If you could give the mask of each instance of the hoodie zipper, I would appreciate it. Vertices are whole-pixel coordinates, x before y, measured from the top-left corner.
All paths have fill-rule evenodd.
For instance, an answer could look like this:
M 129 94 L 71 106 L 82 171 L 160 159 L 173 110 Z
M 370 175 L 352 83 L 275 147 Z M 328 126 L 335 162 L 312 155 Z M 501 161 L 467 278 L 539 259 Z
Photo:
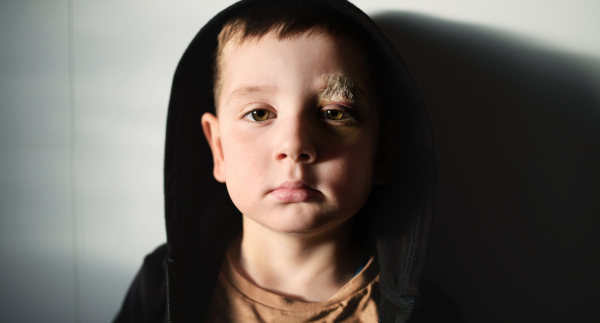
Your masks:
M 408 323 L 412 314 L 415 305 L 416 299 L 412 299 L 411 302 L 411 303 L 404 317 L 403 323 Z
M 169 275 L 169 271 L 168 260 L 167 258 L 165 266 L 166 282 L 166 305 L 167 309 L 166 318 L 167 323 L 171 323 L 170 306 L 170 290 Z

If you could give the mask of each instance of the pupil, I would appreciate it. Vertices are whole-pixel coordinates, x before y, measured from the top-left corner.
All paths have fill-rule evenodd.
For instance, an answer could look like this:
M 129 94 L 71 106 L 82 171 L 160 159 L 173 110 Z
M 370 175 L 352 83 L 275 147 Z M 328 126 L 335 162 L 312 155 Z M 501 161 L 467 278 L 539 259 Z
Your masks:
M 263 110 L 258 110 L 260 111 L 256 111 L 256 113 L 260 119 L 261 118 L 264 117 L 265 113 L 265 111 Z

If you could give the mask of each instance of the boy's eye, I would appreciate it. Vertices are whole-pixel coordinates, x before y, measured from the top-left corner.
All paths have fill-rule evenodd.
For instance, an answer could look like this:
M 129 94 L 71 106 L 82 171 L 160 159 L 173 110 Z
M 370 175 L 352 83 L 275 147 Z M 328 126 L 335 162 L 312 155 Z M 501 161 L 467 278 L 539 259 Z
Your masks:
M 258 109 L 250 112 L 243 117 L 252 121 L 264 121 L 268 120 L 271 114 L 272 113 L 268 110 L 264 109 Z
M 344 110 L 338 109 L 329 109 L 322 111 L 323 115 L 326 119 L 333 120 L 341 120 L 350 119 L 354 117 L 348 112 Z
M 326 110 L 325 113 L 325 115 L 327 119 L 336 120 L 340 120 L 342 119 L 344 115 L 343 111 L 339 110 Z

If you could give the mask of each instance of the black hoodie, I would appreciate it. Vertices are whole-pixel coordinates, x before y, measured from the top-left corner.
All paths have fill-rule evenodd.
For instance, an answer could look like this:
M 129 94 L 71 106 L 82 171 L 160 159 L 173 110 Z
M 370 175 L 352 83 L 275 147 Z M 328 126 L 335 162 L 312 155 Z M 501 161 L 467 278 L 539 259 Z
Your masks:
M 203 322 L 225 253 L 230 240 L 241 230 L 241 215 L 230 199 L 225 186 L 214 179 L 211 151 L 203 135 L 200 119 L 203 113 L 214 111 L 212 84 L 212 63 L 219 31 L 229 19 L 252 5 L 266 0 L 245 0 L 234 4 L 217 15 L 200 30 L 183 55 L 174 76 L 168 114 L 164 173 L 167 243 L 146 257 L 143 266 L 132 284 L 115 322 Z M 418 90 L 404 63 L 386 37 L 369 17 L 349 2 L 342 0 L 311 0 L 352 20 L 367 37 L 370 44 L 367 50 L 374 59 L 382 112 L 392 125 L 382 130 L 382 135 L 389 143 L 393 162 L 391 182 L 384 186 L 374 186 L 368 201 L 355 217 L 355 234 L 377 254 L 381 270 L 380 299 L 378 310 L 380 322 L 414 322 L 413 312 L 423 306 L 420 288 L 424 269 L 433 209 L 435 174 L 433 141 L 429 119 Z

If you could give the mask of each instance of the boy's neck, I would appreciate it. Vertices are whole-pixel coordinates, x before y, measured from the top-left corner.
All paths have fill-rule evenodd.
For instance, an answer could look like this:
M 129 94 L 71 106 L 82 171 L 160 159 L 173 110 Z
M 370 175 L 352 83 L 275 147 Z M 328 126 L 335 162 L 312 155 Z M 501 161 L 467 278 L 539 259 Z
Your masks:
M 320 302 L 328 300 L 344 285 L 353 277 L 363 258 L 359 249 L 352 241 L 351 237 L 352 225 L 352 219 L 324 232 L 300 234 L 291 234 L 274 231 L 244 217 L 242 234 L 235 239 L 228 250 L 229 257 L 240 274 L 256 285 L 268 291 L 291 298 L 311 302 Z

